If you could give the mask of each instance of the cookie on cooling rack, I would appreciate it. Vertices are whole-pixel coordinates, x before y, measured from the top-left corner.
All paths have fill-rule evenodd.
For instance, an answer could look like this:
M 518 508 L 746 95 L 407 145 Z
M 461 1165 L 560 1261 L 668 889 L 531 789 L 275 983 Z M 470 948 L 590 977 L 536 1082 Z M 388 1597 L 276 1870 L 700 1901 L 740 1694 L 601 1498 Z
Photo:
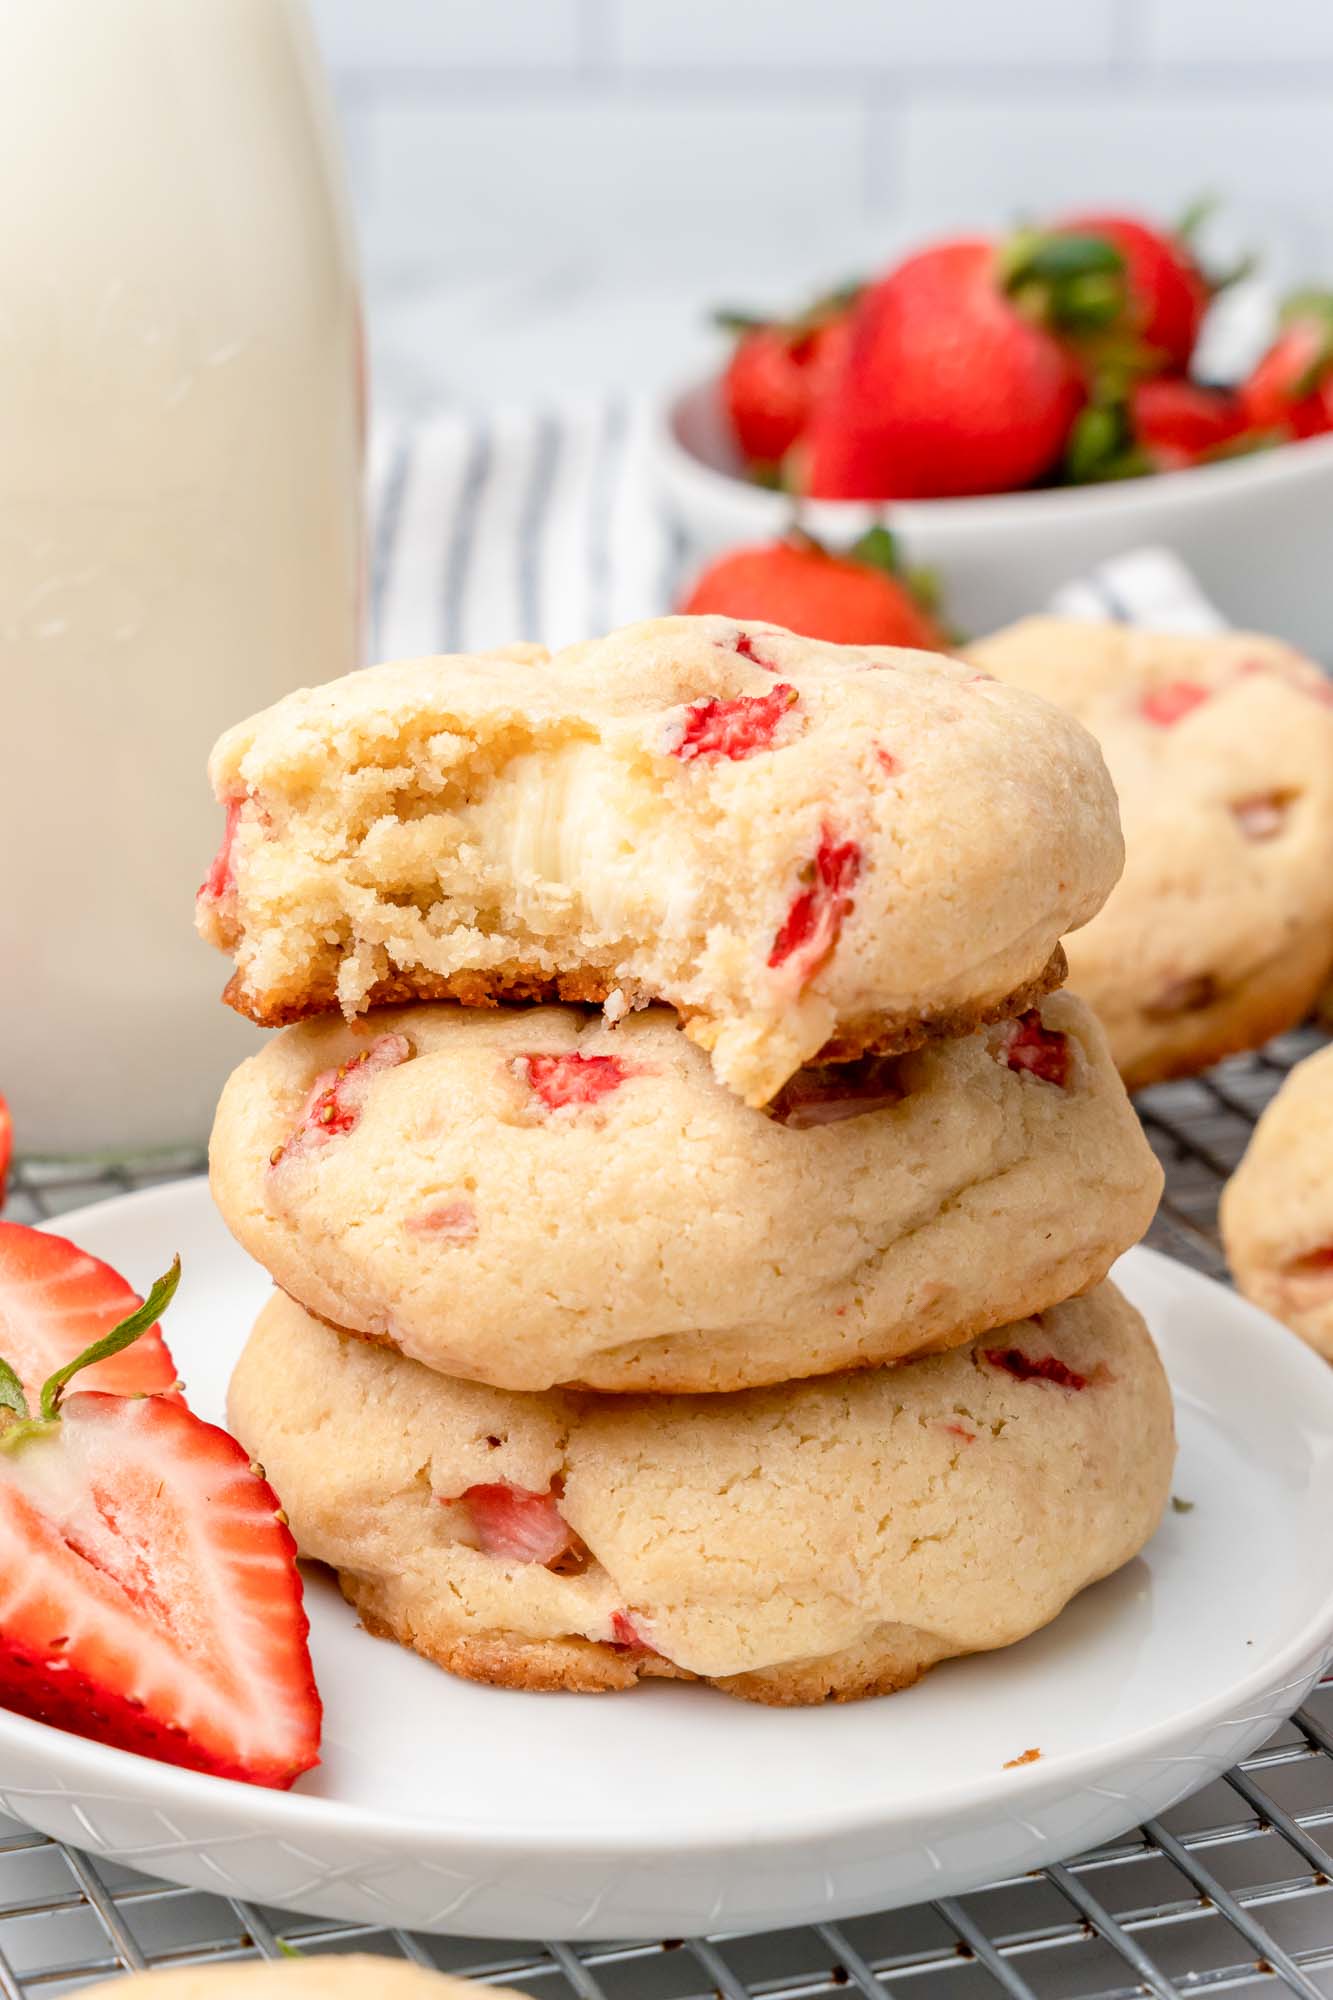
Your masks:
M 1318 1352 L 1333 1361 L 1333 1050 L 1330 1046 L 1295 1066 L 1260 1118 L 1244 1157 L 1223 1192 L 1219 1216 L 1224 1247 L 1237 1286 L 1245 1295 L 1287 1325 Z
M 1102 912 L 1068 944 L 1072 983 L 1105 1023 L 1116 1060 L 1131 1089 L 1199 1070 L 1231 1053 L 1257 1046 L 1300 1021 L 1314 1003 L 1333 960 L 1333 687 L 1312 663 L 1277 641 L 1241 632 L 1201 637 L 1150 633 L 1119 626 L 1038 618 L 1015 625 L 971 648 L 971 657 L 1004 680 L 1059 703 L 1079 718 L 1100 741 L 1119 796 L 1126 846 L 1125 873 Z
M 1162 1178 L 1093 1018 L 1079 1000 L 1057 993 L 1019 1019 L 909 1053 L 798 1073 L 762 1117 L 721 1087 L 667 1010 L 653 1007 L 612 1029 L 596 1014 L 558 1006 L 484 1012 L 439 1003 L 382 1011 L 350 1025 L 333 1016 L 284 1030 L 237 1070 L 222 1094 L 211 1146 L 212 1192 L 233 1234 L 289 1294 L 330 1324 L 389 1344 L 443 1372 L 528 1391 L 574 1382 L 610 1391 L 722 1391 L 900 1358 L 957 1343 L 1091 1286 L 1149 1225 Z
M 365 1955 L 320 1954 L 272 1963 L 221 1964 L 163 1969 L 81 1990 L 81 2000 L 220 2000 L 477 2000 L 478 1988 L 471 1983 L 403 1961 Z M 526 2000 L 510 1989 L 485 1987 L 486 2000 Z
M 1097 747 L 1075 723 L 941 655 L 837 647 L 718 617 L 647 622 L 553 656 L 446 657 L 384 665 L 290 697 L 222 737 L 210 765 L 228 831 L 197 905 L 202 934 L 236 958 L 231 1003 L 267 1026 L 338 1008 L 350 1017 L 370 1004 L 453 997 L 471 1006 L 546 998 L 605 1004 L 612 1017 L 654 998 L 673 1005 L 724 1081 L 753 1106 L 767 1102 L 801 1063 L 897 1051 L 1019 1011 L 1064 977 L 1059 940 L 1102 905 L 1123 858 L 1113 793 Z
M 1154 1532 L 1167 1496 L 1174 1455 L 1171 1392 L 1141 1317 L 1108 1285 L 951 1353 L 905 1365 L 717 1397 L 608 1397 L 558 1392 L 527 1396 L 458 1382 L 325 1328 L 280 1294 L 263 1310 L 230 1384 L 229 1423 L 279 1491 L 301 1551 L 332 1566 L 365 1625 L 464 1676 L 527 1689 L 614 1690 L 651 1675 L 705 1679 L 742 1698 L 787 1706 L 899 1690 L 944 1657 L 1008 1646 L 1051 1620 L 1075 1593 L 1129 1560 Z

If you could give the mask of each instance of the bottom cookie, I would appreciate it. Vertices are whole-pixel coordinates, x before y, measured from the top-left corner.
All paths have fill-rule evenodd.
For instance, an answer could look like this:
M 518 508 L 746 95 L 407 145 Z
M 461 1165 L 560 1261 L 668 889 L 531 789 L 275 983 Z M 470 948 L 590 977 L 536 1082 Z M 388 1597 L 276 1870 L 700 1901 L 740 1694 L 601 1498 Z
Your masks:
M 403 1961 L 365 1955 L 320 1954 L 274 1963 L 175 1967 L 115 1981 L 83 1991 L 83 2000 L 192 2000 L 336 2000 L 436 2000 L 478 2000 L 478 1989 L 467 1981 Z M 512 1990 L 487 1986 L 484 2000 L 524 2000 Z
M 263 1311 L 232 1379 L 229 1423 L 279 1492 L 301 1551 L 332 1566 L 369 1631 L 396 1639 L 465 1677 L 530 1689 L 613 1690 L 650 1677 L 705 1679 L 742 1698 L 783 1705 L 852 1699 L 905 1687 L 942 1658 L 1009 1645 L 1045 1624 L 1080 1590 L 1130 1560 L 1156 1529 L 1175 1458 L 1170 1390 L 1143 1320 L 1108 1284 L 949 1354 L 897 1367 L 717 1396 L 616 1397 L 566 1392 L 523 1394 L 454 1381 L 325 1328 L 280 1294 Z

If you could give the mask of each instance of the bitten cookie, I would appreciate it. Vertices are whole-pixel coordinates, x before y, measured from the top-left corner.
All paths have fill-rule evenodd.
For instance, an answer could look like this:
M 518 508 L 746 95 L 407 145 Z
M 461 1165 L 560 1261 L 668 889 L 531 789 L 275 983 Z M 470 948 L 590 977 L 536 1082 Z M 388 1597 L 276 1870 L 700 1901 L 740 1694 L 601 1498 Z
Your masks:
M 719 617 L 648 622 L 555 655 L 458 656 L 387 664 L 290 697 L 222 737 L 209 767 L 228 829 L 197 906 L 201 933 L 236 959 L 229 999 L 268 1026 L 339 1007 L 348 1018 L 372 1003 L 453 997 L 475 1007 L 506 998 L 603 1002 L 612 1018 L 655 998 L 673 1005 L 724 1081 L 753 1106 L 765 1103 L 802 1062 L 903 1049 L 1019 1010 L 1064 976 L 1058 940 L 1101 906 L 1123 858 L 1113 795 L 1097 746 L 1069 719 L 940 655 L 835 647 Z
M 1062 704 L 1099 739 L 1117 790 L 1126 842 L 1126 870 L 1105 908 L 1069 945 L 1071 981 L 1107 1026 L 1113 1053 L 1130 1089 L 1202 1069 L 1230 1053 L 1257 1046 L 1300 1020 L 1315 1001 L 1333 957 L 1333 685 L 1310 662 L 1277 641 L 1241 632 L 1200 637 L 1149 633 L 1119 626 L 1030 618 L 972 647 L 970 657 L 1009 683 Z
M 477 2000 L 481 1991 L 487 2000 L 527 2000 L 509 1989 L 484 1987 L 403 1961 L 365 1955 L 322 1954 L 278 1963 L 222 1964 L 164 1969 L 102 1984 L 82 1991 L 81 2000 L 223 2000 Z
M 761 1117 L 720 1086 L 668 1011 L 654 1007 L 610 1029 L 598 1015 L 564 1007 L 479 1012 L 441 1003 L 383 1011 L 351 1026 L 332 1016 L 278 1034 L 232 1075 L 219 1106 L 210 1150 L 214 1198 L 233 1233 L 290 1295 L 330 1324 L 391 1344 L 442 1372 L 527 1391 L 575 1382 L 605 1390 L 722 1391 L 894 1359 L 951 1345 L 1094 1284 L 1149 1224 L 1162 1178 L 1091 1014 L 1071 996 L 1053 995 L 1021 1019 L 895 1057 L 800 1072 Z
M 617 1690 L 649 1675 L 707 1679 L 743 1698 L 784 1705 L 853 1698 L 904 1688 L 942 1658 L 1009 1645 L 1050 1621 L 1076 1592 L 1128 1561 L 1155 1531 L 1168 1491 L 1174 1453 L 1171 1393 L 1141 1318 L 1109 1285 L 952 1353 L 899 1367 L 708 1398 L 611 1398 L 555 1392 L 525 1396 L 456 1382 L 323 1327 L 280 1294 L 262 1312 L 230 1385 L 229 1423 L 279 1491 L 301 1550 L 331 1565 L 369 1631 L 398 1639 L 461 1676 L 531 1689 Z
M 1333 1360 L 1333 1047 L 1298 1063 L 1263 1113 L 1240 1164 L 1222 1194 L 1219 1217 L 1224 1246 L 1237 1286 L 1246 1296 L 1278 1318 L 1326 1358 Z

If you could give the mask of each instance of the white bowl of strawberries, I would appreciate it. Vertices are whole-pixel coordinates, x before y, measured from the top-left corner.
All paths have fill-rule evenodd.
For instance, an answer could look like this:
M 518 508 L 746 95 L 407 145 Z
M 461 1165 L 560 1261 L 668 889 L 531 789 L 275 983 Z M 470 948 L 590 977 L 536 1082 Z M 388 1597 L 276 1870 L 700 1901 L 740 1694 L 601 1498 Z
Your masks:
M 962 238 L 927 246 L 865 286 L 826 298 L 790 322 L 743 322 L 727 367 L 671 397 L 660 415 L 657 462 L 662 496 L 695 566 L 741 545 L 768 544 L 795 526 L 818 544 L 842 552 L 875 524 L 887 525 L 908 561 L 938 575 L 954 623 L 975 633 L 1029 611 L 1077 574 L 1146 541 L 1173 547 L 1232 622 L 1277 630 L 1314 653 L 1333 657 L 1333 595 L 1325 580 L 1333 489 L 1333 294 L 1306 292 L 1290 299 L 1268 350 L 1244 381 L 1226 386 L 1196 380 L 1189 371 L 1216 282 L 1208 279 L 1188 240 L 1127 216 L 1091 215 L 1005 239 Z M 688 606 L 760 616 L 760 607 L 717 603 L 711 572 Z

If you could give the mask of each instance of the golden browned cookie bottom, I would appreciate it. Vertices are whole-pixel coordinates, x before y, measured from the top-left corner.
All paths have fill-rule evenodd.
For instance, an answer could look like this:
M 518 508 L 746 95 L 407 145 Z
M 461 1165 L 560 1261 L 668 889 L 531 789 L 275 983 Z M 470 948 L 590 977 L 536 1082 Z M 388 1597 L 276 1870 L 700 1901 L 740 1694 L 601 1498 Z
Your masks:
M 924 1017 L 880 1012 L 853 1017 L 814 1055 L 815 1063 L 847 1062 L 866 1055 L 904 1054 L 932 1040 L 962 1037 L 990 1023 L 1020 1014 L 1064 983 L 1069 969 L 1063 948 L 1059 944 L 1037 976 L 992 1001 Z M 621 983 L 613 977 L 586 969 L 552 977 L 518 966 L 504 972 L 440 975 L 424 971 L 400 972 L 376 983 L 368 995 L 367 1008 L 427 1001 L 455 1001 L 466 1008 L 492 1008 L 554 1001 L 601 1006 Z M 333 987 L 311 989 L 298 1001 L 266 1003 L 246 988 L 239 973 L 224 988 L 223 998 L 234 1010 L 261 1027 L 276 1028 L 340 1009 Z M 660 996 L 643 994 L 638 997 L 649 1001 Z
M 383 1610 L 375 1584 L 347 1573 L 338 1573 L 339 1586 L 370 1635 L 403 1644 L 460 1678 L 521 1691 L 595 1693 L 626 1691 L 642 1679 L 697 1681 L 704 1678 L 652 1653 L 572 1637 L 528 1642 L 495 1638 L 437 1638 L 405 1621 L 393 1621 Z M 892 1627 L 879 1642 L 855 1647 L 822 1659 L 794 1662 L 778 1668 L 719 1677 L 708 1683 L 733 1697 L 768 1706 L 803 1706 L 850 1701 L 898 1692 L 912 1685 L 950 1649 L 906 1627 Z

